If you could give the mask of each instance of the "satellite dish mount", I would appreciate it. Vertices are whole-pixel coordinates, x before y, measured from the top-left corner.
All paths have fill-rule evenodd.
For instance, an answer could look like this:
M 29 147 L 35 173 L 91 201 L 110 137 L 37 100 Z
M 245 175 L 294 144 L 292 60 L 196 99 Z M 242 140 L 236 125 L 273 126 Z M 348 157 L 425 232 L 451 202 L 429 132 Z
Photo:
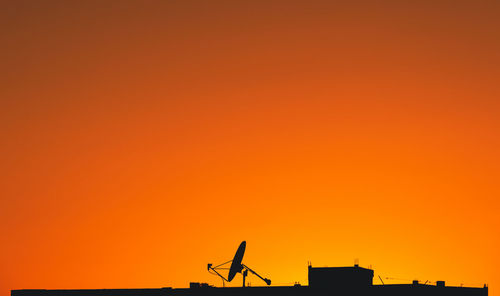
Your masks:
M 235 254 L 233 259 L 218 265 L 214 267 L 210 262 L 207 266 L 208 272 L 219 276 L 223 281 L 223 286 L 225 286 L 225 282 L 230 282 L 233 280 L 237 273 L 241 273 L 243 276 L 243 287 L 245 287 L 245 281 L 249 271 L 264 281 L 267 285 L 271 285 L 271 280 L 263 277 L 246 265 L 242 263 L 242 261 L 246 246 L 246 241 L 243 241 L 239 246 Z M 229 269 L 228 277 L 226 278 L 218 272 L 221 270 L 226 270 Z M 224 267 L 231 262 L 230 268 Z

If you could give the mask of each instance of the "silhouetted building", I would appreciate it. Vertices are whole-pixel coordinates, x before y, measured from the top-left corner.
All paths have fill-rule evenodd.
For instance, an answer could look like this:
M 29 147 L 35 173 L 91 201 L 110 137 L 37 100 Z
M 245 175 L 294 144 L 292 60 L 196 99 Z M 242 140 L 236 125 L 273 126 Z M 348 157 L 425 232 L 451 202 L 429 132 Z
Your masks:
M 419 284 L 417 280 L 410 284 L 384 285 L 373 285 L 373 270 L 357 266 L 351 267 L 315 267 L 309 266 L 309 286 L 303 286 L 299 285 L 289 286 L 249 287 L 214 287 L 207 284 L 194 282 L 190 283 L 190 288 L 129 289 L 94 289 L 72 290 L 11 290 L 11 296 L 323 296 L 327 295 L 344 296 L 461 296 L 488 296 L 488 289 L 486 285 L 481 288 L 455 287 L 445 286 L 445 281 L 439 281 L 434 285 Z
M 373 278 L 374 274 L 373 270 L 360 267 L 356 265 L 353 267 L 316 267 L 308 266 L 308 276 L 309 286 L 314 288 L 319 287 L 323 288 L 332 287 L 348 286 L 355 287 L 365 287 L 373 285 Z

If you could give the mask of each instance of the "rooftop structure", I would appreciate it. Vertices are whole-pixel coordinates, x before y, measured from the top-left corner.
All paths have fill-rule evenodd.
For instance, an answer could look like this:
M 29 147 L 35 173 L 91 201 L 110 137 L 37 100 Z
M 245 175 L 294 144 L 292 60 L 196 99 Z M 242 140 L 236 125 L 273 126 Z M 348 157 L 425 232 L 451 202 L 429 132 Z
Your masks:
M 282 296 L 322 296 L 326 294 L 357 296 L 460 296 L 488 296 L 488 286 L 479 288 L 446 286 L 443 281 L 437 281 L 436 285 L 420 284 L 416 281 L 408 284 L 386 285 L 373 285 L 374 270 L 357 266 L 351 267 L 308 267 L 309 286 L 303 286 L 299 285 L 289 286 L 249 287 L 216 287 L 203 283 L 192 282 L 189 288 L 128 289 L 92 289 L 70 290 L 46 290 L 42 289 L 16 290 L 11 290 L 11 296 Z

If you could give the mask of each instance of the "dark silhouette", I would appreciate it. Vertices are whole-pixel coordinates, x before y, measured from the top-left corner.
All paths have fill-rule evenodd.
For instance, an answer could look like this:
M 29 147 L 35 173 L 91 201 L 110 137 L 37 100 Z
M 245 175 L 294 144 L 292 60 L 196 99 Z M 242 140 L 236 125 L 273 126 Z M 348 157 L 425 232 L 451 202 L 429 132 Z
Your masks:
M 356 265 L 353 267 L 316 267 L 308 266 L 308 279 L 310 287 L 315 288 L 327 289 L 332 286 L 341 287 L 367 287 L 372 285 L 374 273 L 372 269 L 366 269 Z
M 436 285 L 420 284 L 415 281 L 411 284 L 397 284 L 373 285 L 372 281 L 373 275 L 373 270 L 356 266 L 352 267 L 317 268 L 309 266 L 309 286 L 302 286 L 297 284 L 293 286 L 251 287 L 214 287 L 204 283 L 190 283 L 190 288 L 175 289 L 171 288 L 145 289 L 96 289 L 74 290 L 11 290 L 11 296 L 315 296 L 334 295 L 367 296 L 488 296 L 488 287 L 478 288 L 444 286 L 444 281 L 438 281 Z
M 255 275 L 262 280 L 268 285 L 272 284 L 271 283 L 271 279 L 264 278 L 257 273 L 249 267 L 242 263 L 242 260 L 245 252 L 246 246 L 246 241 L 243 241 L 239 246 L 232 260 L 223 263 L 216 266 L 210 263 L 208 264 L 207 268 L 209 272 L 218 276 L 223 280 L 223 286 L 225 282 L 231 282 L 234 278 L 237 273 L 241 273 L 243 276 L 243 287 L 245 287 L 245 281 L 247 274 L 248 276 L 248 271 Z M 217 271 L 223 269 L 228 269 L 224 267 L 222 267 L 231 262 L 227 279 Z
M 128 289 L 96 289 L 74 290 L 11 290 L 11 296 L 324 296 L 328 295 L 351 296 L 488 296 L 488 289 L 486 285 L 482 288 L 456 287 L 446 286 L 444 281 L 437 281 L 436 285 L 420 284 L 417 280 L 410 284 L 385 284 L 379 276 L 383 285 L 373 285 L 374 270 L 363 268 L 356 265 L 352 267 L 313 267 L 309 264 L 308 271 L 309 286 L 303 286 L 297 284 L 290 286 L 254 287 L 245 287 L 245 278 L 249 271 L 264 281 L 268 286 L 272 282 L 268 279 L 262 277 L 242 263 L 246 242 L 244 241 L 240 245 L 233 259 L 217 266 L 208 265 L 208 271 L 217 275 L 223 279 L 223 283 L 231 281 L 240 272 L 243 276 L 243 287 L 216 287 L 203 283 L 190 282 L 190 288 Z M 220 267 L 231 262 L 227 279 L 219 273 Z

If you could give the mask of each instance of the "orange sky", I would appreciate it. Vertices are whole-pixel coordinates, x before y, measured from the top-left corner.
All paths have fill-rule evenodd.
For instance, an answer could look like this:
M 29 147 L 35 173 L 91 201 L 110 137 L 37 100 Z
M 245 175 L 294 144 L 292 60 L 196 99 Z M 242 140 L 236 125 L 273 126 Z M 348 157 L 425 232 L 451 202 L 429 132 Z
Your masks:
M 0 8 L 0 165 L 0 293 L 7 296 L 11 288 L 88 288 L 185 287 L 193 280 L 220 285 L 220 281 L 206 272 L 206 264 L 229 261 L 241 240 L 247 240 L 246 264 L 278 284 L 307 283 L 307 260 L 318 266 L 352 265 L 356 257 L 364 267 L 372 265 L 376 275 L 409 280 L 444 280 L 451 285 L 481 286 L 488 282 L 491 295 L 499 296 L 500 202 L 500 90 L 500 4 L 496 1 L 347 1 L 100 1 L 11 1 Z M 252 285 L 263 284 L 251 276 Z

